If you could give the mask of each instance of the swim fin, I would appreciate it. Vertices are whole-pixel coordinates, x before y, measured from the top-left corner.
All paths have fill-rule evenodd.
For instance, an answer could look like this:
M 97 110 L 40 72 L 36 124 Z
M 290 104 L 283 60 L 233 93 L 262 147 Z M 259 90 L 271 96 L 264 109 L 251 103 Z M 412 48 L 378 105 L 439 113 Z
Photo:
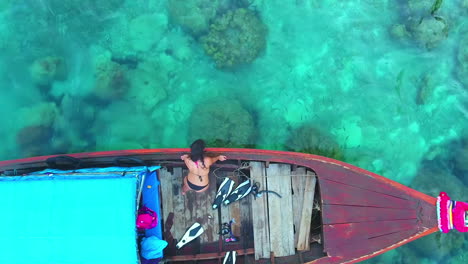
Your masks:
M 238 185 L 236 189 L 225 199 L 224 204 L 227 205 L 231 203 L 241 199 L 248 195 L 251 191 L 252 189 L 252 182 L 251 180 L 247 180 Z
M 229 178 L 226 177 L 221 184 L 215 197 L 215 199 L 212 205 L 213 210 L 214 209 L 217 209 L 228 196 L 231 192 L 234 186 L 235 182 Z
M 179 249 L 183 247 L 185 245 L 201 235 L 204 231 L 203 227 L 197 222 L 195 222 L 185 233 L 180 241 L 177 243 L 176 248 Z
M 227 252 L 223 261 L 223 264 L 235 264 L 236 262 L 236 256 L 237 252 L 235 251 L 230 251 L 228 252 Z

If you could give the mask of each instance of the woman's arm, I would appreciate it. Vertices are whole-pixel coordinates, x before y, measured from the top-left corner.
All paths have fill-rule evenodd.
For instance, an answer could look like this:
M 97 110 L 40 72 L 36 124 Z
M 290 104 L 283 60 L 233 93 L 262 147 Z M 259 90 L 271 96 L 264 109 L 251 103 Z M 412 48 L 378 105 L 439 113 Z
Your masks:
M 219 155 L 215 157 L 211 157 L 210 160 L 211 158 L 211 162 L 212 164 L 219 160 L 220 161 L 224 161 L 228 158 L 224 155 Z

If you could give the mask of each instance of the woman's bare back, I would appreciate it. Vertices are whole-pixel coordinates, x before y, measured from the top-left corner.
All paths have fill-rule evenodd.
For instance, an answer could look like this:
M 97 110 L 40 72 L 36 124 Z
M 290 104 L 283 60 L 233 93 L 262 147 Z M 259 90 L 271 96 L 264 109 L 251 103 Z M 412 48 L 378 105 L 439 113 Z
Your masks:
M 186 181 L 188 181 L 192 184 L 202 187 L 207 186 L 201 190 L 197 190 L 197 192 L 201 192 L 205 191 L 208 187 L 209 183 L 209 174 L 210 168 L 212 164 L 219 160 L 223 161 L 226 160 L 226 156 L 221 155 L 214 157 L 203 157 L 203 163 L 200 161 L 193 161 L 190 156 L 185 154 L 180 157 L 185 163 L 189 171 L 189 172 L 186 178 L 184 178 L 184 186 L 183 193 L 188 190 Z
M 209 169 L 213 162 L 211 158 L 207 157 L 204 157 L 204 162 L 198 161 L 192 161 L 189 156 L 188 158 L 184 160 L 189 170 L 188 179 L 188 180 L 194 184 L 202 186 L 209 184 Z

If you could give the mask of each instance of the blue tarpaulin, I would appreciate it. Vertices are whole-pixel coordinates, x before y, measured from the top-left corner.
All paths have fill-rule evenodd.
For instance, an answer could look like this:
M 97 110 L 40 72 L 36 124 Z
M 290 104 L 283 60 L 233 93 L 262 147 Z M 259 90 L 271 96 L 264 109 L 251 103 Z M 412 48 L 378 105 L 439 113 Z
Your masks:
M 88 173 L 84 176 L 48 176 L 0 177 L 0 263 L 31 264 L 99 264 L 106 263 L 121 264 L 127 264 L 138 263 L 135 217 L 137 190 L 137 173 L 120 174 L 99 172 L 94 175 Z
M 145 238 L 142 243 L 142 255 L 144 259 L 141 263 L 158 263 L 158 261 L 152 261 L 148 262 L 147 259 L 159 259 L 163 257 L 163 249 L 167 246 L 167 242 L 162 240 L 162 222 L 160 206 L 159 191 L 159 187 L 160 183 L 157 178 L 157 174 L 156 170 L 151 172 L 146 174 L 146 175 L 142 190 L 142 195 L 143 205 L 151 209 L 157 213 L 158 217 L 158 224 L 153 228 L 145 231 Z
M 145 233 L 146 237 L 155 236 L 162 239 L 162 228 L 161 226 L 162 222 L 160 209 L 159 188 L 160 183 L 157 177 L 157 171 L 152 171 L 151 173 L 147 173 L 144 184 L 142 192 L 143 200 L 143 205 L 151 209 L 157 213 L 158 217 L 158 225 L 155 227 L 146 231 Z

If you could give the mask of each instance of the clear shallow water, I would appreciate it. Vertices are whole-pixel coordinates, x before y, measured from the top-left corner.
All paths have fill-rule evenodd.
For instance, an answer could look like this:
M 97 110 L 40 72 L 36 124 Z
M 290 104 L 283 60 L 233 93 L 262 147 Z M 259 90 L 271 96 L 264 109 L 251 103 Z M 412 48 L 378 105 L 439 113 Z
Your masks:
M 209 1 L 205 0 L 175 1 L 89 1 L 67 0 L 13 1 L 5 0 L 0 3 L 0 31 L 3 37 L 0 41 L 0 111 L 2 147 L 0 153 L 1 160 L 36 155 L 101 150 L 173 147 L 187 147 L 194 138 L 203 137 L 216 146 L 246 146 L 265 149 L 311 150 L 336 157 L 433 195 L 442 189 L 453 193 L 452 198 L 466 200 L 468 141 L 467 137 L 468 95 L 468 1 L 447 1 L 431 16 L 431 9 L 435 1 L 315 1 L 299 0 L 287 2 L 277 0 L 263 1 L 255 0 L 249 7 L 266 27 L 265 44 L 254 61 L 234 67 L 219 69 L 205 51 L 202 38 L 208 35 L 209 24 L 214 24 L 225 14 L 245 5 L 245 1 Z M 464 256 L 467 246 L 461 234 L 433 235 L 387 254 L 373 262 L 384 263 L 465 263 Z M 250 54 L 248 47 L 241 54 Z

